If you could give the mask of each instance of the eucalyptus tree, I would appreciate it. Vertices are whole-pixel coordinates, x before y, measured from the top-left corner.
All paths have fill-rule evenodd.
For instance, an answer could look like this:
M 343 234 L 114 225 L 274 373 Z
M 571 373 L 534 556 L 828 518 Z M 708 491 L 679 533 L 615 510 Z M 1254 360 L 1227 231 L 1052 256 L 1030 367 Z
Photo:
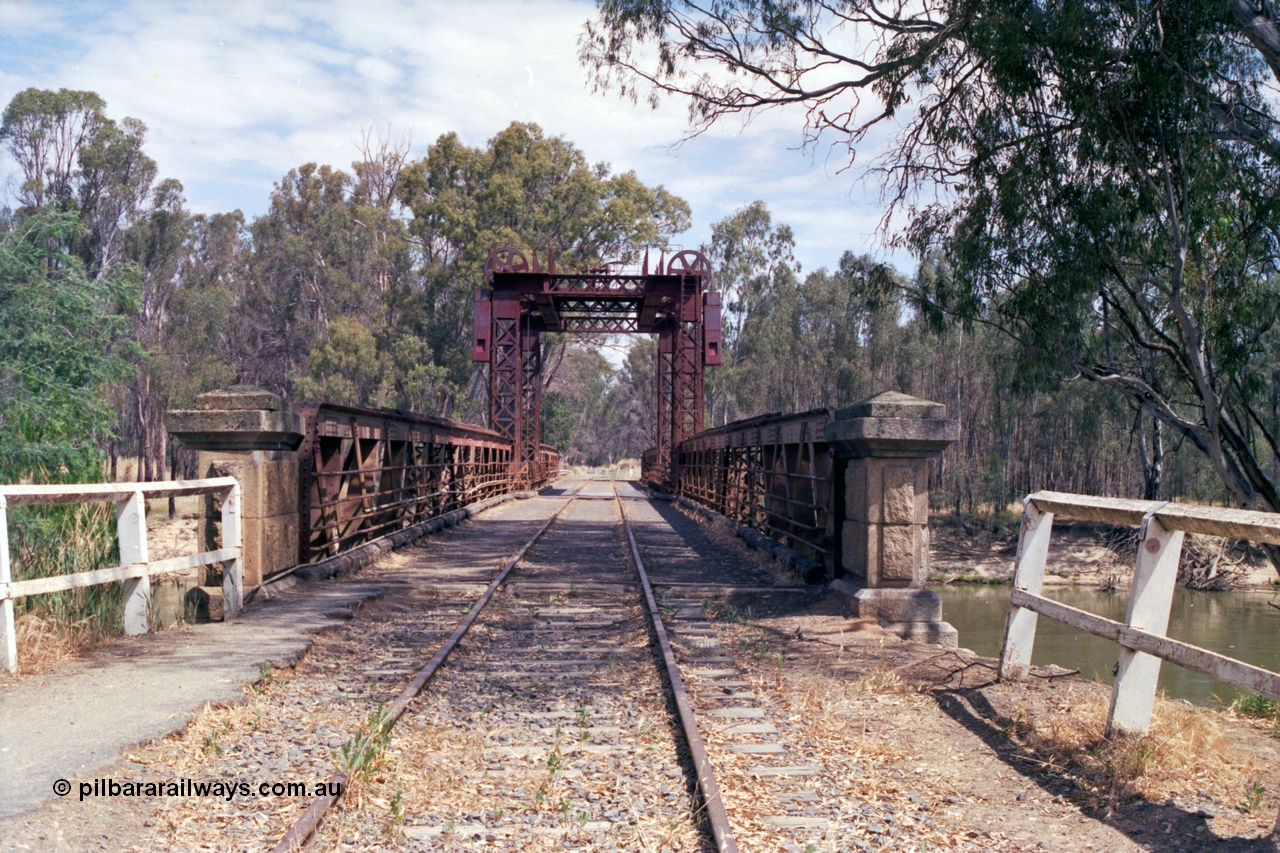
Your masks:
M 395 192 L 406 150 L 365 137 L 362 159 L 353 163 L 351 172 L 310 162 L 289 171 L 273 188 L 270 210 L 251 224 L 253 277 L 246 283 L 245 306 L 252 320 L 248 329 L 249 359 L 241 369 L 255 381 L 291 396 L 299 380 L 311 374 L 310 394 L 325 386 L 311 363 L 314 355 L 329 364 L 337 354 L 334 347 L 364 345 L 366 338 L 374 340 L 379 361 L 395 347 L 396 295 L 413 273 L 406 228 Z M 363 380 L 343 387 L 363 389 L 353 397 L 344 394 L 341 403 L 370 404 L 386 397 Z M 329 334 L 336 322 L 342 321 L 341 333 Z
M 895 368 L 902 359 L 894 350 L 899 343 L 900 291 L 906 282 L 894 268 L 867 255 L 859 255 L 846 251 L 842 255 L 835 270 L 819 269 L 805 278 L 801 291 L 801 333 L 806 339 L 808 362 L 813 377 L 809 407 L 843 405 L 880 391 L 906 389 Z
M 888 205 L 908 223 L 895 237 L 922 255 L 941 252 L 951 270 L 910 291 L 931 318 L 990 324 L 1018 342 L 1021 380 L 1034 389 L 1073 375 L 1114 390 L 1204 454 L 1237 504 L 1279 511 L 1280 406 L 1275 367 L 1280 149 L 1271 89 L 1280 77 L 1280 38 L 1275 7 L 1243 0 L 1178 0 L 1171 2 L 930 0 L 920 3 L 729 0 L 712 5 L 606 0 L 583 34 L 581 56 L 597 86 L 634 97 L 687 99 L 693 134 L 720 121 L 778 107 L 794 107 L 807 140 L 826 135 L 855 153 L 874 127 L 892 133 L 892 143 L 869 169 L 883 181 Z
M 118 406 L 138 448 L 138 476 L 142 481 L 162 480 L 168 451 L 164 414 L 170 407 L 189 368 L 175 339 L 177 298 L 184 285 L 192 219 L 185 206 L 182 184 L 170 178 L 157 184 L 144 215 L 131 227 L 122 243 L 122 256 L 132 263 L 141 287 L 131 336 L 139 351 L 130 379 L 117 390 Z
M 18 191 L 18 203 L 33 210 L 50 204 L 67 209 L 77 197 L 75 179 L 82 151 L 93 143 L 99 132 L 110 123 L 105 114 L 106 102 L 97 93 L 63 89 L 56 91 L 29 88 L 15 95 L 0 118 L 0 138 L 18 166 L 23 179 Z
M 794 258 L 795 239 L 790 225 L 775 223 L 764 201 L 755 201 L 741 208 L 713 225 L 708 257 L 712 267 L 715 286 L 722 294 L 722 367 L 707 374 L 706 389 L 711 425 L 722 424 L 750 413 L 751 404 L 742 398 L 751 394 L 752 379 L 746 363 L 754 354 L 761 356 L 765 350 L 756 342 L 768 330 L 770 305 L 794 290 L 799 267 Z
M 405 320 L 429 346 L 434 362 L 446 369 L 450 401 L 472 417 L 478 416 L 482 373 L 472 366 L 468 347 L 472 291 L 483 284 L 484 263 L 494 245 L 519 247 L 528 256 L 539 253 L 545 264 L 547 250 L 572 246 L 611 247 L 640 244 L 666 246 L 674 234 L 689 228 L 689 205 L 660 186 L 648 187 L 633 173 L 614 174 L 606 163 L 591 164 L 581 150 L 564 137 L 549 136 L 535 124 L 514 122 L 480 147 L 467 146 L 454 132 L 441 135 L 423 158 L 407 164 L 398 187 L 399 198 L 413 215 L 408 227 L 421 263 L 420 286 L 406 296 Z M 566 341 L 557 336 L 544 336 L 544 380 L 551 384 L 566 355 Z
M 157 173 L 156 162 L 142 151 L 147 127 L 134 117 L 117 122 L 107 116 L 105 100 L 93 92 L 62 89 L 54 91 L 31 88 L 15 94 L 0 119 L 0 138 L 22 173 L 16 201 L 26 210 L 49 209 L 77 214 L 85 228 L 63 237 L 77 242 L 69 248 L 85 261 L 90 276 L 107 276 L 121 262 L 126 232 L 142 214 Z
M 231 384 L 238 380 L 251 381 L 254 346 L 251 329 L 258 323 L 246 301 L 252 270 L 252 240 L 243 212 L 192 215 L 182 268 L 182 286 L 174 295 L 169 324 L 173 344 L 187 368 L 177 379 L 182 383 L 177 395 L 185 402 L 193 400 L 196 393 Z
M 615 459 L 619 449 L 617 427 L 620 413 L 616 405 L 617 381 L 613 368 L 597 349 L 574 342 L 568 345 L 565 360 L 553 383 L 543 393 L 544 441 L 560 448 L 566 464 L 600 465 Z
M 118 122 L 107 115 L 105 101 L 94 92 L 29 89 L 17 93 L 6 107 L 0 127 L 0 138 L 22 173 L 15 221 L 45 221 L 54 214 L 75 220 L 77 227 L 40 229 L 44 239 L 62 241 L 45 247 L 47 258 L 75 255 L 88 279 L 107 281 L 128 278 L 139 284 L 139 298 L 131 304 L 132 369 L 112 390 L 119 433 L 139 450 L 139 475 L 147 481 L 161 476 L 167 446 L 162 416 L 186 367 L 174 359 L 172 329 L 175 294 L 180 290 L 190 217 L 184 206 L 181 185 L 172 180 L 156 183 L 157 165 L 144 151 L 146 128 L 140 120 L 126 117 Z

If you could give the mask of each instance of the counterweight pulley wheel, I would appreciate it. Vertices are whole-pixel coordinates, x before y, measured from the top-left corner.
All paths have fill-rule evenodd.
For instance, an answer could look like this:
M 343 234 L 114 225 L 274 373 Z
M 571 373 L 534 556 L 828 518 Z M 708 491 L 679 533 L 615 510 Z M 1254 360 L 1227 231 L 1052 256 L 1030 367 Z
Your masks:
M 499 247 L 492 250 L 484 265 L 484 277 L 486 281 L 491 282 L 494 274 L 498 272 L 526 272 L 531 268 L 527 259 L 518 249 L 510 247 Z
M 701 252 L 693 250 L 685 250 L 673 255 L 668 263 L 667 270 L 668 274 L 695 275 L 711 276 L 711 268 L 708 260 Z

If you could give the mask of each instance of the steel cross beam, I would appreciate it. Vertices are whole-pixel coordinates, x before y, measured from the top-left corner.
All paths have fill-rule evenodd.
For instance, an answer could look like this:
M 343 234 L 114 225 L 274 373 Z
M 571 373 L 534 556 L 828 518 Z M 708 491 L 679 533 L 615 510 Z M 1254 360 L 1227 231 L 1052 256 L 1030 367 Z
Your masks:
M 489 415 L 491 428 L 513 442 L 513 476 L 530 483 L 540 480 L 540 458 L 542 367 L 541 332 L 657 334 L 659 340 L 656 442 L 664 471 L 671 477 L 677 460 L 672 450 L 679 442 L 700 431 L 704 422 L 704 367 L 720 363 L 720 295 L 709 291 L 712 269 L 702 252 L 684 251 L 659 260 L 651 271 L 647 249 L 639 271 L 619 262 L 585 262 L 582 270 L 556 270 L 556 252 L 548 251 L 545 270 L 536 254 L 531 261 L 517 248 L 495 247 L 485 265 L 485 277 L 491 288 L 476 291 L 472 360 L 489 364 Z M 578 249 L 576 257 L 587 257 L 589 253 Z

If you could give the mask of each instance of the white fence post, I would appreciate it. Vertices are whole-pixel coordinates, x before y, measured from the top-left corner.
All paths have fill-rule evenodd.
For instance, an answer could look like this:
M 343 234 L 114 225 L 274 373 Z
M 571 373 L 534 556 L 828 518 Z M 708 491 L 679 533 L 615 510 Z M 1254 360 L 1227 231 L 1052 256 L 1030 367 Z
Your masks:
M 1014 588 L 1036 595 L 1041 594 L 1054 513 L 1039 511 L 1030 495 L 1024 500 L 1024 512 L 1019 541 L 1016 567 L 1013 582 Z M 1024 680 L 1030 667 L 1038 618 L 1038 614 L 1029 608 L 1011 607 L 1007 619 L 999 662 L 998 673 L 1000 680 Z
M 7 521 L 7 500 L 5 495 L 0 494 L 0 586 L 4 587 L 4 598 L 0 605 L 0 664 L 11 674 L 17 672 L 17 657 L 15 623 L 13 600 L 10 596 L 8 585 L 12 582 Z
M 240 549 L 242 545 L 242 530 L 240 510 L 241 504 L 241 487 L 237 482 L 221 498 L 221 549 Z M 229 618 L 237 614 L 243 603 L 242 556 L 224 563 L 223 578 L 224 608 L 224 618 Z
M 1160 636 L 1166 635 L 1177 577 L 1177 570 L 1184 537 L 1183 531 L 1166 531 L 1155 515 L 1163 505 L 1148 512 L 1142 522 L 1140 541 L 1126 618 L 1126 626 Z M 1108 720 L 1107 737 L 1117 730 L 1133 734 L 1144 734 L 1150 723 L 1162 659 L 1121 645 Z
M 146 502 L 142 491 L 136 490 L 126 499 L 117 503 L 116 514 L 120 558 L 122 566 L 148 563 L 146 520 Z M 147 633 L 149 626 L 149 616 L 151 593 L 150 576 L 146 574 L 140 577 L 123 580 L 124 604 L 124 629 L 126 634 L 134 635 Z

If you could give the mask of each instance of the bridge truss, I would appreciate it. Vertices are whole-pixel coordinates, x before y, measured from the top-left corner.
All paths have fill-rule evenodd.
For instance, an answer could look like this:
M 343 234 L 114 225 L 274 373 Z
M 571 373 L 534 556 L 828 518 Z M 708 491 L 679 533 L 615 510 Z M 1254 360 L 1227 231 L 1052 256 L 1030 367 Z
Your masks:
M 538 453 L 541 443 L 542 333 L 638 333 L 658 336 L 656 396 L 658 464 L 665 480 L 673 474 L 675 446 L 704 428 L 704 367 L 721 363 L 720 296 L 711 290 L 711 268 L 705 256 L 699 251 L 679 251 L 667 258 L 661 254 L 651 269 L 648 249 L 640 263 L 592 260 L 558 271 L 555 250 L 548 250 L 545 268 L 535 252 L 531 260 L 515 247 L 494 247 L 484 268 L 488 287 L 475 291 L 473 361 L 489 364 L 489 427 L 513 442 L 513 475 L 530 483 L 541 479 Z

